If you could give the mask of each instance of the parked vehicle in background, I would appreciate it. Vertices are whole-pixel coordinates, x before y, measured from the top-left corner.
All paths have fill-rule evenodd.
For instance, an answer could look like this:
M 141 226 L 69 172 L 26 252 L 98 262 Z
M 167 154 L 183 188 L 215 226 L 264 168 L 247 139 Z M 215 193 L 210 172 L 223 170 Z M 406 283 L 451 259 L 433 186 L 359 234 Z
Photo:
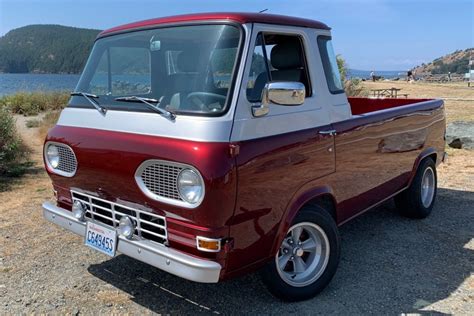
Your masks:
M 43 204 L 45 219 L 85 237 L 85 244 L 110 256 L 122 253 L 188 280 L 213 283 L 260 269 L 265 283 L 273 294 L 284 300 L 301 300 L 313 297 L 331 281 L 340 260 L 339 226 L 393 196 L 403 215 L 422 219 L 432 212 L 437 186 L 436 167 L 444 158 L 445 119 L 443 101 L 424 99 L 381 99 L 347 98 L 340 79 L 329 27 L 317 21 L 266 14 L 238 13 L 210 13 L 159 18 L 112 28 L 99 35 L 77 87 L 56 126 L 50 130 L 44 145 L 45 166 L 52 180 L 58 202 Z

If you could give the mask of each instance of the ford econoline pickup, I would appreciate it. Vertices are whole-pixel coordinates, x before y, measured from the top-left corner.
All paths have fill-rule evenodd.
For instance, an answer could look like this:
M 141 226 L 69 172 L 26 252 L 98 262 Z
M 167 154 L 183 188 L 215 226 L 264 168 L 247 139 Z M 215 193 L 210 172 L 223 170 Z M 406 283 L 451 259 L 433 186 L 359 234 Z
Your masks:
M 82 236 L 86 245 L 109 256 L 123 254 L 190 281 L 213 283 L 258 270 L 271 293 L 284 300 L 293 301 L 311 298 L 323 289 L 335 274 L 340 258 L 339 226 L 392 197 L 401 213 L 412 218 L 425 218 L 432 211 L 437 191 L 436 166 L 444 160 L 445 115 L 443 100 L 346 97 L 334 53 L 330 28 L 321 22 L 278 15 L 245 13 L 209 13 L 160 18 L 114 27 L 99 34 L 76 88 L 55 127 L 50 130 L 44 144 L 44 163 L 53 185 L 56 201 L 43 203 L 44 217 L 49 221 Z

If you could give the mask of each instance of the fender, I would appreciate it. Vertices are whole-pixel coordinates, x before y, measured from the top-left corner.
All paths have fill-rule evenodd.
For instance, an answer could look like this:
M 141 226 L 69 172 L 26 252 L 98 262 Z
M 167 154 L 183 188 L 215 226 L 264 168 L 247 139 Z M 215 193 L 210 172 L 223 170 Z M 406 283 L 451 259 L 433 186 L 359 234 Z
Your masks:
M 275 241 L 271 249 L 271 256 L 274 256 L 280 247 L 281 243 L 298 212 L 304 205 L 313 199 L 320 197 L 326 196 L 330 197 L 335 207 L 338 205 L 334 197 L 333 190 L 328 186 L 321 186 L 312 188 L 306 191 L 301 194 L 296 193 L 292 199 L 289 203 L 280 223 L 276 236 Z M 336 215 L 337 217 L 337 210 Z
M 429 156 L 435 155 L 436 159 L 435 160 L 435 164 L 438 165 L 441 161 L 438 159 L 439 155 L 436 149 L 432 147 L 429 147 L 422 151 L 415 161 L 409 180 L 406 187 L 407 188 L 410 186 L 415 176 L 420 163 L 424 159 Z

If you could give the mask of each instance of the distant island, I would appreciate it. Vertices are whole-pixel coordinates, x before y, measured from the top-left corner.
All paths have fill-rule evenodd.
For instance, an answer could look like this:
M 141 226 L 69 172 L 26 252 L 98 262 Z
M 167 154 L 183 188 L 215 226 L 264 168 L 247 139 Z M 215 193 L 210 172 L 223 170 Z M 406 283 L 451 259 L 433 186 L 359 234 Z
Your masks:
M 100 30 L 86 29 L 56 25 L 30 25 L 12 30 L 0 38 L 0 73 L 47 73 L 76 74 L 81 72 L 85 64 L 94 41 Z

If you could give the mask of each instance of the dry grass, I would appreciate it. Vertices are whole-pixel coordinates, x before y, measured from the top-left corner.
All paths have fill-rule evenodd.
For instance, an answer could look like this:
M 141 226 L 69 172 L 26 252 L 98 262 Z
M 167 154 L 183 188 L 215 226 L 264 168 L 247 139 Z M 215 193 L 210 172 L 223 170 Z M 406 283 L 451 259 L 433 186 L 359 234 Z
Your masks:
M 408 83 L 405 81 L 389 81 L 371 82 L 365 81 L 364 85 L 367 89 L 398 88 L 403 89 L 399 93 L 408 94 L 408 98 L 440 98 L 445 100 L 447 123 L 460 120 L 467 121 L 474 121 L 474 87 L 467 87 L 467 83 L 426 83 L 422 82 Z
M 61 112 L 59 111 L 53 111 L 55 112 L 50 112 L 44 115 L 43 119 L 41 120 L 39 124 L 38 135 L 41 140 L 44 140 L 47 134 L 48 130 L 54 126 L 58 120 Z
M 8 109 L 13 113 L 29 116 L 34 115 L 47 111 L 56 111 L 65 107 L 69 99 L 69 93 L 60 91 L 43 92 L 41 91 L 29 92 L 21 91 L 14 94 L 0 97 L 0 107 L 4 107 Z

